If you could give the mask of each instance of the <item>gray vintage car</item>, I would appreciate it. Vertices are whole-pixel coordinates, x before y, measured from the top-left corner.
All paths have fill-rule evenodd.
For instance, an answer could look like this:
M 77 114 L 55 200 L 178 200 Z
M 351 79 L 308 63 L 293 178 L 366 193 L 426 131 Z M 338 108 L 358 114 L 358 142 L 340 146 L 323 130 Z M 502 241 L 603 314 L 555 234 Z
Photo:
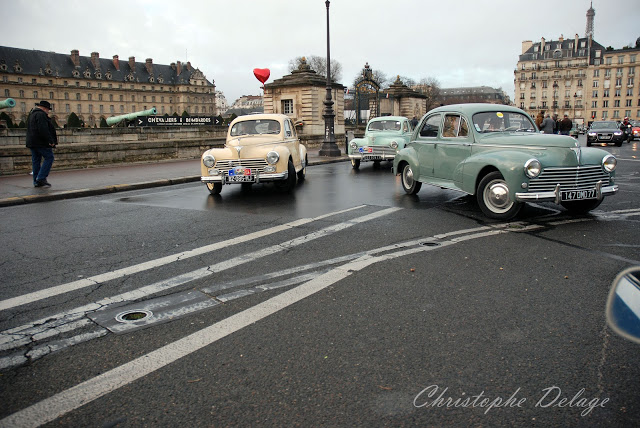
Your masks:
M 401 183 L 406 193 L 416 194 L 423 183 L 461 191 L 475 196 L 482 211 L 488 217 L 502 220 L 513 218 L 525 202 L 548 201 L 560 204 L 572 213 L 584 213 L 597 207 L 605 196 L 615 194 L 618 190 L 615 180 L 616 157 L 601 149 L 581 147 L 577 140 L 566 135 L 540 134 L 531 117 L 518 108 L 491 104 L 463 104 L 443 106 L 430 111 L 423 117 L 413 134 L 410 143 L 396 155 L 393 165 L 393 173 L 401 175 Z
M 398 150 L 404 148 L 406 144 L 410 140 L 412 129 L 409 119 L 399 116 L 384 116 L 371 119 L 368 124 L 363 138 L 356 138 L 350 141 L 348 145 L 348 154 L 353 168 L 358 170 L 361 162 L 373 161 L 376 165 L 385 160 L 389 161 L 393 160 Z

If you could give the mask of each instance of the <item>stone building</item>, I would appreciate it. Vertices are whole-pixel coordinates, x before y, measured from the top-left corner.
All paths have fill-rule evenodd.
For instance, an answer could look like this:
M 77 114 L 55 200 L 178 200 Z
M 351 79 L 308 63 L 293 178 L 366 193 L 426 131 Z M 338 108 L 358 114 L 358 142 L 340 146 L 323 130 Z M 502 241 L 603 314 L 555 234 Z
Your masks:
M 398 75 L 396 81 L 383 91 L 380 100 L 380 115 L 386 115 L 403 116 L 409 118 L 415 117 L 419 118 L 427 112 L 427 96 L 416 91 L 408 87 L 401 81 Z
M 445 105 L 464 103 L 484 103 L 501 104 L 510 105 L 510 98 L 504 91 L 486 86 L 481 86 L 479 87 L 442 88 L 439 92 L 440 102 Z
M 325 126 L 323 115 L 325 106 L 323 102 L 327 93 L 326 77 L 317 74 L 306 62 L 304 57 L 299 67 L 290 74 L 264 85 L 264 113 L 281 113 L 290 116 L 297 125 L 297 129 L 302 139 L 309 144 L 321 144 L 324 138 Z M 336 141 L 344 140 L 345 129 L 344 122 L 344 93 L 345 87 L 334 81 L 331 85 L 332 91 L 333 108 L 335 115 L 335 126 L 334 130 Z
M 640 87 L 635 79 L 636 71 L 640 69 L 636 64 L 640 56 L 640 43 L 636 42 L 636 46 L 619 49 L 606 48 L 593 39 L 593 22 L 595 11 L 591 7 L 587 13 L 587 28 L 588 36 L 580 38 L 577 33 L 573 39 L 565 39 L 562 35 L 556 40 L 547 41 L 544 37 L 538 42 L 526 41 L 522 42 L 522 51 L 514 71 L 515 97 L 514 104 L 535 117 L 540 111 L 561 117 L 565 114 L 579 123 L 587 123 L 596 120 L 621 120 L 626 116 L 634 120 L 640 120 Z
M 61 127 L 65 125 L 70 114 L 74 112 L 86 126 L 99 125 L 101 119 L 149 109 L 155 107 L 159 115 L 181 114 L 185 111 L 191 115 L 215 115 L 215 84 L 207 80 L 203 73 L 188 62 L 184 64 L 178 61 L 169 65 L 155 64 L 150 57 L 143 62 L 137 62 L 135 57 L 129 57 L 127 61 L 120 60 L 118 54 L 109 59 L 101 58 L 97 51 L 88 56 L 80 56 L 79 50 L 72 50 L 70 54 L 65 54 L 0 46 L 0 99 L 13 98 L 16 102 L 15 108 L 3 110 L 15 124 L 25 120 L 29 112 L 39 100 L 46 100 L 54 106 L 51 115 Z

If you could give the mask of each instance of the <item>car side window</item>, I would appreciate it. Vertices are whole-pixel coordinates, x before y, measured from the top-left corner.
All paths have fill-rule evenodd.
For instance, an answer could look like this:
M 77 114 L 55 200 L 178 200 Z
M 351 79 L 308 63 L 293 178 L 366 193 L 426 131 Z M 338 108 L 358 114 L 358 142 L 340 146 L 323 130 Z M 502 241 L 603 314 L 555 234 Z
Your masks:
M 285 137 L 291 137 L 292 135 L 292 128 L 289 120 L 285 120 L 284 124 L 285 132 Z
M 459 115 L 455 114 L 446 114 L 443 127 L 442 137 L 452 138 L 461 137 L 468 137 L 468 127 L 467 123 L 465 119 Z
M 405 121 L 403 123 L 402 131 L 406 133 L 407 131 L 408 133 L 409 129 L 408 123 L 409 122 Z
M 441 114 L 436 114 L 426 119 L 420 131 L 420 137 L 438 137 L 438 131 L 441 119 Z

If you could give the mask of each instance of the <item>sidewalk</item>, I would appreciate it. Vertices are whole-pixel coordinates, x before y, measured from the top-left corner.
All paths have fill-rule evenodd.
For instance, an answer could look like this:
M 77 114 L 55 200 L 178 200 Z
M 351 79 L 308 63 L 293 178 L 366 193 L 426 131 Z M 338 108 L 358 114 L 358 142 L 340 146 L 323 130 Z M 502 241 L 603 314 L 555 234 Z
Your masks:
M 150 163 L 122 164 L 115 166 L 99 167 L 74 170 L 64 170 L 56 171 L 55 162 L 48 179 L 52 186 L 34 188 L 32 178 L 28 173 L 10 176 L 0 176 L 0 207 L 39 202 L 73 198 L 178 184 L 190 182 L 196 182 L 200 180 L 200 159 Z M 336 162 L 347 161 L 348 157 L 344 153 L 339 157 L 318 156 L 319 149 L 309 149 L 308 154 L 309 166 Z

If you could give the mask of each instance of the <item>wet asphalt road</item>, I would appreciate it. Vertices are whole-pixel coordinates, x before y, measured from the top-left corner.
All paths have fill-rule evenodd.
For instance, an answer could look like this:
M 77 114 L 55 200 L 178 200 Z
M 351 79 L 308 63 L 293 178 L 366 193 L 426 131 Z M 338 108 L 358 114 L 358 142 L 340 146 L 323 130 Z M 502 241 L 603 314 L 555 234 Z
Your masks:
M 387 163 L 376 169 L 370 162 L 355 172 L 346 162 L 308 168 L 307 179 L 289 194 L 281 194 L 268 185 L 256 185 L 249 191 L 226 185 L 219 197 L 209 196 L 204 186 L 196 183 L 103 196 L 3 208 L 0 220 L 3 300 L 47 289 L 0 312 L 0 388 L 1 416 L 0 426 L 36 425 L 49 421 L 51 426 L 471 426 L 632 426 L 640 424 L 638 346 L 613 335 L 604 324 L 604 305 L 611 281 L 621 269 L 640 262 L 640 167 L 637 143 L 605 149 L 619 156 L 618 176 L 619 194 L 606 200 L 592 215 L 575 219 L 552 204 L 530 204 L 510 225 L 484 219 L 472 197 L 426 186 L 414 197 L 405 195 Z M 136 310 L 153 312 L 148 321 L 116 322 L 114 317 Z M 51 287 L 63 285 L 65 293 L 53 295 Z

